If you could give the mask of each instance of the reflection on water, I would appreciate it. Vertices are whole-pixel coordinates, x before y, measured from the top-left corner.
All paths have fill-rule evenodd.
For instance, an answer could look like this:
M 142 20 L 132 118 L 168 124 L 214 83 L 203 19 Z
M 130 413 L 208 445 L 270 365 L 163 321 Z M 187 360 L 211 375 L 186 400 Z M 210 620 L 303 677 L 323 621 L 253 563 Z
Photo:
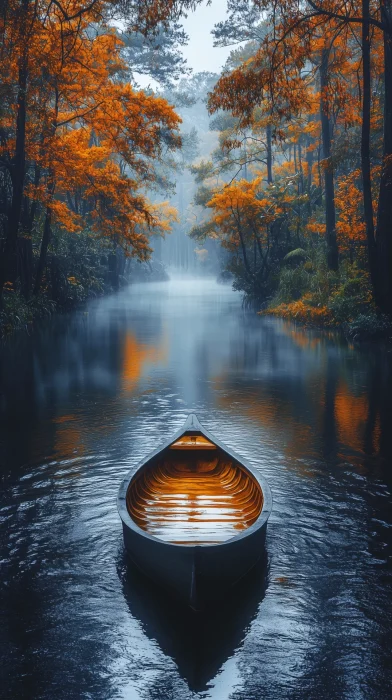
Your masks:
M 132 333 L 127 332 L 124 340 L 123 359 L 123 374 L 122 372 L 124 390 L 128 391 L 132 391 L 136 384 L 147 372 L 150 365 L 163 365 L 167 359 L 167 340 L 163 335 L 159 340 L 158 346 L 140 343 Z
M 139 620 L 146 635 L 152 640 L 157 642 L 161 650 L 176 663 L 180 677 L 186 682 L 189 690 L 199 692 L 206 691 L 211 680 L 216 677 L 221 667 L 241 646 L 265 594 L 268 567 L 265 558 L 256 569 L 231 592 L 223 597 L 220 605 L 212 607 L 204 612 L 195 613 L 189 608 L 184 607 L 159 589 L 142 575 L 130 566 L 124 556 L 119 563 L 118 571 L 123 587 L 124 596 L 133 617 Z M 158 684 L 163 698 L 166 680 L 161 678 Z
M 91 303 L 85 311 L 55 320 L 32 335 L 14 338 L 1 349 L 0 394 L 2 491 L 1 512 L 1 591 L 3 615 L 0 636 L 4 651 L 0 682 L 5 698 L 172 700 L 207 698 L 215 700 L 390 698 L 391 679 L 392 615 L 390 611 L 392 544 L 391 473 L 392 445 L 392 356 L 382 347 L 357 348 L 332 335 L 308 331 L 277 320 L 261 318 L 243 309 L 239 295 L 210 281 L 189 281 L 134 286 L 110 298 Z M 273 488 L 274 506 L 268 533 L 268 581 L 257 575 L 208 616 L 196 620 L 137 576 L 125 563 L 120 522 L 115 503 L 118 485 L 127 471 L 181 425 L 189 411 L 196 411 L 205 426 L 263 471 Z

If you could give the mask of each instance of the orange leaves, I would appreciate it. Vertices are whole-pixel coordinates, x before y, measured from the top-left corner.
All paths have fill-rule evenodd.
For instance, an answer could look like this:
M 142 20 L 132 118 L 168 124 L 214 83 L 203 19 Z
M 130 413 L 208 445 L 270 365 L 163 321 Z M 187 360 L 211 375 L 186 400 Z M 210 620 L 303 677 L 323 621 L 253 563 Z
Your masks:
M 215 194 L 207 205 L 218 211 L 224 211 L 229 208 L 244 209 L 253 209 L 258 210 L 260 207 L 260 202 L 255 196 L 261 184 L 261 178 L 257 177 L 253 181 L 241 180 L 226 186 L 220 191 Z
M 260 228 L 260 231 L 267 226 L 276 217 L 277 213 L 275 203 L 266 197 L 261 196 L 262 178 L 258 177 L 251 181 L 241 180 L 226 186 L 221 190 L 215 193 L 207 205 L 209 207 L 213 209 L 213 223 L 223 231 L 228 232 L 242 226 L 256 226 Z
M 120 155 L 128 165 L 143 176 L 144 181 L 148 179 L 152 181 L 154 176 L 149 165 L 146 161 L 146 157 L 154 160 L 159 158 L 163 144 L 172 149 L 177 148 L 181 145 L 181 139 L 177 131 L 181 120 L 164 99 L 134 91 L 130 84 L 108 84 L 105 99 L 96 108 L 93 112 L 85 117 L 85 121 L 93 128 L 96 134 L 110 144 L 112 149 Z
M 306 297 L 288 304 L 283 303 L 275 307 L 267 309 L 259 313 L 262 315 L 274 315 L 287 319 L 296 320 L 306 325 L 324 326 L 331 326 L 336 325 L 334 321 L 332 312 L 325 306 L 312 306 L 306 302 Z
M 163 235 L 170 232 L 172 223 L 179 222 L 178 210 L 167 202 L 162 202 L 160 203 L 149 204 L 151 219 L 150 229 L 153 234 Z
M 76 231 L 84 224 L 89 226 L 99 235 L 114 239 L 128 252 L 146 260 L 151 250 L 148 243 L 148 234 L 152 232 L 163 233 L 170 230 L 170 224 L 175 218 L 175 210 L 165 205 L 151 205 L 144 194 L 139 190 L 140 186 L 137 179 L 123 173 L 119 164 L 114 160 L 110 142 L 105 141 L 99 146 L 91 145 L 93 132 L 85 129 L 74 129 L 56 137 L 52 165 L 55 172 L 57 188 L 57 198 L 50 206 L 58 223 L 66 229 Z
M 207 204 L 213 211 L 211 222 L 211 231 L 216 231 L 211 236 L 220 238 L 223 245 L 234 250 L 240 246 L 249 245 L 256 241 L 258 246 L 268 245 L 271 224 L 288 211 L 299 196 L 294 192 L 295 186 L 295 178 L 280 179 L 267 187 L 263 176 L 258 176 L 251 181 L 241 180 L 225 186 L 216 192 Z
M 361 186 L 361 174 L 358 168 L 346 176 L 341 176 L 338 180 L 338 184 L 335 196 L 336 205 L 339 215 L 336 228 L 340 245 L 343 249 L 353 242 L 365 243 L 366 239 L 366 233 L 365 224 L 363 220 L 362 202 L 363 198 Z
M 209 98 L 209 109 L 213 113 L 220 109 L 232 112 L 234 116 L 239 118 L 241 127 L 249 126 L 253 123 L 255 109 L 281 120 L 289 120 L 294 116 L 302 114 L 304 110 L 310 110 L 312 101 L 309 85 L 309 77 L 305 77 L 303 73 L 308 58 L 307 47 L 288 34 L 284 42 L 280 40 L 280 34 L 285 32 L 284 27 L 275 26 L 264 38 L 260 47 L 253 56 L 233 71 L 222 75 Z
M 208 103 L 211 114 L 220 109 L 231 111 L 234 116 L 239 118 L 242 127 L 250 126 L 253 120 L 253 112 L 256 107 L 260 108 L 264 104 L 266 113 L 273 113 L 280 119 L 290 119 L 293 114 L 301 113 L 304 108 L 310 108 L 310 97 L 307 84 L 295 70 L 291 71 L 288 80 L 285 69 L 280 76 L 280 70 L 265 65 L 267 47 L 263 46 L 252 59 L 229 74 L 223 74 L 217 83 Z
M 305 233 L 310 234 L 315 234 L 321 237 L 325 236 L 326 227 L 325 223 L 320 223 L 322 222 L 316 221 L 312 216 L 309 221 L 308 221 L 306 225 L 306 229 Z
M 53 199 L 47 204 L 52 213 L 52 220 L 58 223 L 59 226 L 68 231 L 74 233 L 80 232 L 82 229 L 82 219 L 69 209 L 65 202 L 58 199 Z
M 10 0 L 7 21 L 0 17 L 0 30 L 4 59 L 0 67 L 1 84 L 7 84 L 6 120 L 2 120 L 2 154 L 11 164 L 15 148 L 15 127 L 18 105 L 16 88 L 21 56 L 28 66 L 28 78 L 26 92 L 26 162 L 25 195 L 37 203 L 42 211 L 50 210 L 52 222 L 66 230 L 76 232 L 87 227 L 98 235 L 110 237 L 131 254 L 146 260 L 150 252 L 148 238 L 151 232 L 162 234 L 168 231 L 176 213 L 167 206 L 151 205 L 145 192 L 157 182 L 156 165 L 161 162 L 166 152 L 180 146 L 179 124 L 181 120 L 174 110 L 164 99 L 136 91 L 126 80 L 127 67 L 121 56 L 122 42 L 104 20 L 105 10 L 110 1 L 69 0 L 61 5 L 44 0 L 29 4 L 23 18 L 30 31 L 24 36 L 18 23 L 22 4 L 15 0 Z

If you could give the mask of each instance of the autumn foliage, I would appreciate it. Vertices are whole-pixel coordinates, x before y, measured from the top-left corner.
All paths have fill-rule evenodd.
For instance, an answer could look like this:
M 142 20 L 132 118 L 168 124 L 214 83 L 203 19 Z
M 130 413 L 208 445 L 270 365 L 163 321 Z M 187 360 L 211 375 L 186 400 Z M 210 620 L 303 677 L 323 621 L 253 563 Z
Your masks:
M 127 78 L 127 66 L 122 57 L 122 43 L 109 21 L 117 5 L 113 2 L 85 3 L 81 0 L 71 0 L 64 4 L 40 0 L 32 4 L 29 0 L 7 0 L 0 22 L 1 50 L 0 78 L 2 95 L 0 153 L 2 248 L 0 271 L 0 292 L 6 282 L 20 287 L 26 297 L 41 290 L 47 273 L 48 254 L 55 231 L 77 233 L 88 229 L 91 236 L 104 240 L 108 251 L 120 248 L 127 254 L 146 261 L 151 251 L 149 235 L 168 231 L 175 214 L 168 206 L 150 202 L 147 191 L 155 187 L 158 168 L 168 152 L 180 146 L 179 126 L 180 118 L 164 99 L 134 89 Z
M 350 298 L 350 319 L 355 297 L 361 310 L 392 315 L 392 13 L 390 3 L 368 0 L 343 5 L 336 0 L 298 0 L 230 2 L 230 20 L 220 22 L 214 32 L 219 45 L 240 42 L 208 97 L 212 130 L 218 132 L 219 143 L 211 157 L 192 167 L 199 188 L 194 205 L 204 211 L 190 233 L 203 247 L 207 237 L 221 242 L 235 286 L 265 305 L 298 303 L 314 308 L 340 306 L 334 318 L 343 317 L 343 291 L 359 281 L 362 291 Z M 100 240 L 100 257 L 130 256 L 145 262 L 151 253 L 150 235 L 168 232 L 176 213 L 158 199 L 170 153 L 180 147 L 179 118 L 169 102 L 153 93 L 136 90 L 131 81 L 132 68 L 124 58 L 124 44 L 115 28 L 120 23 L 139 36 L 162 36 L 184 12 L 196 9 L 201 0 L 55 0 L 4 0 L 0 23 L 1 50 L 0 165 L 0 302 L 4 291 L 15 290 L 27 299 L 53 290 L 59 274 L 59 255 L 66 256 L 67 241 Z
M 280 305 L 292 293 L 293 317 L 324 315 L 313 309 L 325 309 L 325 324 L 332 311 L 334 294 L 354 279 L 362 280 L 363 296 L 372 288 L 372 296 L 367 307 L 373 314 L 376 307 L 388 314 L 392 314 L 392 200 L 390 196 L 392 154 L 392 14 L 388 5 L 364 1 L 343 6 L 334 0 L 323 2 L 284 0 L 278 4 L 265 0 L 252 2 L 254 27 L 249 26 L 249 7 L 230 3 L 232 11 L 231 21 L 246 27 L 246 35 L 252 37 L 248 44 L 233 52 L 209 99 L 208 105 L 214 124 L 220 131 L 220 144 L 210 163 L 199 166 L 199 179 L 213 194 L 206 206 L 213 209 L 212 226 L 207 221 L 194 229 L 194 237 L 201 239 L 212 231 L 235 249 L 236 265 L 232 264 L 239 288 L 288 314 L 289 297 Z M 220 23 L 215 33 L 221 46 L 226 33 L 229 45 L 233 33 L 228 21 Z M 312 304 L 317 286 L 323 286 L 324 296 Z M 243 194 L 244 189 L 255 197 L 252 207 Z M 233 202 L 233 192 L 240 190 L 242 194 Z M 270 217 L 263 219 L 261 209 Z

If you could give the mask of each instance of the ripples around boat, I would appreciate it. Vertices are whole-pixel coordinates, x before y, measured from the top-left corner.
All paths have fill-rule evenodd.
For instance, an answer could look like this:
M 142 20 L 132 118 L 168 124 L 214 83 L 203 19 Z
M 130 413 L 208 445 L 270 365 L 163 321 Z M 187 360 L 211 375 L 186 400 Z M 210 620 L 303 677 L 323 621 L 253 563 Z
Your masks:
M 6 700 L 65 700 L 76 698 L 140 700 L 293 700 L 389 700 L 392 683 L 390 652 L 392 645 L 391 581 L 392 541 L 391 465 L 392 367 L 390 350 L 380 347 L 353 347 L 337 336 L 305 330 L 278 320 L 265 319 L 243 309 L 240 295 L 209 280 L 180 280 L 169 283 L 133 286 L 112 297 L 91 303 L 84 311 L 55 320 L 30 335 L 14 337 L 0 349 L 0 457 L 2 470 L 1 535 L 2 662 L 1 689 Z M 127 472 L 181 426 L 189 412 L 195 412 L 208 429 L 265 474 L 273 492 L 274 507 L 268 526 L 266 567 L 207 617 L 196 619 L 139 576 L 126 563 L 116 502 L 117 488 Z

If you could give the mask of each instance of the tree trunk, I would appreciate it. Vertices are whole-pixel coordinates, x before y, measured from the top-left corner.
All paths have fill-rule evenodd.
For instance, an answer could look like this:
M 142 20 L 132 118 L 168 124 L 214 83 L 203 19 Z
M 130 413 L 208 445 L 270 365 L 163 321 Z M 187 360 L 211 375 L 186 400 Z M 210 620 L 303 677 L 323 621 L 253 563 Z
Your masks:
M 384 32 L 384 89 L 385 93 L 384 106 L 384 132 L 383 155 L 383 168 L 381 176 L 377 217 L 376 243 L 377 255 L 378 295 L 377 301 L 379 306 L 385 313 L 392 314 L 392 180 L 392 32 L 392 9 L 391 0 L 387 0 L 382 7 L 382 20 L 389 30 Z
M 239 237 L 243 260 L 245 268 L 250 277 L 252 277 L 252 272 L 249 263 L 246 248 L 246 246 L 243 234 L 241 225 L 238 219 L 237 220 L 235 216 L 237 229 Z
M 38 262 L 35 281 L 34 288 L 34 295 L 38 294 L 40 290 L 44 272 L 46 265 L 48 245 L 49 245 L 51 233 L 51 211 L 48 205 L 46 212 L 42 239 L 41 244 L 40 254 Z
M 269 185 L 273 182 L 272 163 L 272 131 L 271 126 L 269 123 L 266 128 L 267 152 L 267 181 Z
M 371 82 L 370 59 L 370 49 L 369 0 L 362 0 L 362 14 L 363 18 L 362 31 L 362 59 L 363 81 L 363 103 L 362 118 L 361 141 L 361 162 L 363 193 L 364 216 L 366 231 L 369 269 L 372 284 L 376 301 L 378 304 L 378 285 L 377 264 L 376 245 L 374 231 L 373 206 L 371 186 L 370 139 L 371 115 Z
M 320 72 L 320 112 L 324 167 L 325 197 L 326 227 L 327 263 L 330 270 L 338 270 L 338 250 L 336 234 L 336 218 L 334 188 L 334 177 L 333 168 L 331 160 L 331 136 L 330 123 L 326 93 L 328 85 L 328 72 L 329 52 L 329 48 L 324 48 L 321 53 Z
M 52 216 L 51 205 L 54 195 L 56 186 L 55 175 L 51 166 L 48 167 L 47 189 L 47 206 L 46 210 L 43 234 L 41 244 L 40 255 L 38 263 L 34 287 L 34 295 L 39 293 L 46 264 L 48 248 L 51 236 L 51 228 Z M 55 100 L 54 107 L 54 116 L 52 124 L 52 138 L 55 135 L 57 127 L 57 123 L 59 100 L 59 93 L 57 84 L 56 82 L 54 89 Z
M 33 258 L 32 239 L 28 236 L 19 236 L 17 243 L 17 273 L 20 280 L 21 291 L 25 299 L 29 299 L 31 293 L 32 281 Z
M 50 173 L 49 177 L 52 178 L 48 187 L 48 202 L 46 210 L 43 233 L 41 244 L 40 254 L 38 262 L 34 287 L 34 295 L 38 294 L 41 287 L 44 271 L 46 266 L 47 254 L 49 244 L 51 236 L 51 224 L 52 214 L 50 205 L 54 195 L 55 189 L 55 183 L 53 173 Z
M 299 169 L 300 177 L 298 181 L 298 194 L 302 194 L 303 192 L 303 177 L 302 156 L 302 151 L 300 142 L 298 142 L 298 153 Z
M 26 96 L 28 72 L 28 52 L 26 43 L 19 65 L 16 131 L 15 149 L 12 172 L 12 197 L 6 237 L 3 250 L 2 263 L 0 267 L 0 309 L 4 283 L 8 280 L 15 281 L 17 274 L 17 258 L 18 248 L 17 241 L 20 218 L 22 209 L 25 173 L 25 164 L 26 156 L 25 152 L 26 132 Z
M 30 203 L 28 198 L 24 196 L 21 220 L 20 225 L 21 231 L 18 238 L 17 245 L 18 254 L 17 261 L 17 277 L 20 279 L 21 291 L 25 299 L 28 300 L 32 292 L 33 276 L 33 261 L 32 232 L 39 202 L 35 199 Z M 41 172 L 39 166 L 35 163 L 34 187 L 37 188 L 39 184 Z
M 312 173 L 313 161 L 314 153 L 312 149 L 310 149 L 310 140 L 308 140 L 306 152 L 307 172 L 307 181 L 306 186 L 308 197 L 307 208 L 309 217 L 311 215 L 312 207 L 311 197 L 312 179 Z

